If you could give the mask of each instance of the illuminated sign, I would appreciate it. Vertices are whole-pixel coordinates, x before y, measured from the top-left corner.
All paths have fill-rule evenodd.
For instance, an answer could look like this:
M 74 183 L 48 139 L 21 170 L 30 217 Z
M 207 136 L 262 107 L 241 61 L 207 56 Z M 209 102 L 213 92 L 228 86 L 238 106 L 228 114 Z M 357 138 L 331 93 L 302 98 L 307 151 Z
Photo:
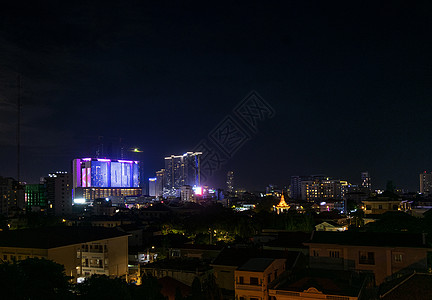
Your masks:
M 202 187 L 198 187 L 194 186 L 193 189 L 193 190 L 196 196 L 197 195 L 201 195 L 203 194 L 203 190 Z
M 114 160 L 103 158 L 92 159 L 90 158 L 85 158 L 83 159 L 76 159 L 76 169 L 74 172 L 74 176 L 77 187 L 120 187 L 124 188 L 139 187 L 139 161 L 121 160 Z

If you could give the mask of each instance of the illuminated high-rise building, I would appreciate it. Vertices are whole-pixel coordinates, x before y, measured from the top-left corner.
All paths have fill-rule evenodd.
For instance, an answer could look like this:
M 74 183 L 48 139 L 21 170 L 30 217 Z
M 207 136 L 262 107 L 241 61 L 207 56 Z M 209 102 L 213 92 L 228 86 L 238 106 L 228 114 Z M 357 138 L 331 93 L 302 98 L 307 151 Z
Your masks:
M 46 209 L 48 205 L 47 198 L 47 196 L 46 185 L 42 183 L 40 184 L 26 184 L 25 187 L 25 197 L 26 209 L 31 210 L 35 209 L 33 208 L 40 209 Z
M 147 179 L 149 180 L 149 196 L 155 197 L 156 195 L 157 182 L 157 178 L 155 177 Z
M 172 196 L 179 195 L 181 186 L 187 185 L 192 186 L 200 186 L 200 158 L 202 154 L 201 152 L 188 152 L 182 155 L 172 155 L 168 157 L 165 157 L 165 165 L 164 188 L 164 195 L 168 196 Z
M 134 196 L 138 196 L 142 194 L 142 188 L 140 188 L 140 167 L 138 161 L 109 159 L 103 158 L 83 158 L 73 160 L 73 178 L 74 200 L 77 199 L 93 200 L 97 198 L 115 197 Z
M 156 172 L 156 197 L 159 197 L 163 195 L 164 184 L 165 178 L 165 169 L 161 169 L 161 170 Z
M 420 193 L 426 195 L 426 196 L 431 194 L 432 192 L 432 173 L 426 173 L 426 170 L 423 174 L 422 172 L 419 176 L 420 178 Z
M 366 172 L 361 172 L 361 185 L 363 188 L 368 190 L 371 191 L 371 179 L 369 175 L 369 172 L 365 171 Z
M 232 171 L 228 171 L 227 176 L 227 191 L 230 193 L 232 193 L 234 189 L 234 172 Z

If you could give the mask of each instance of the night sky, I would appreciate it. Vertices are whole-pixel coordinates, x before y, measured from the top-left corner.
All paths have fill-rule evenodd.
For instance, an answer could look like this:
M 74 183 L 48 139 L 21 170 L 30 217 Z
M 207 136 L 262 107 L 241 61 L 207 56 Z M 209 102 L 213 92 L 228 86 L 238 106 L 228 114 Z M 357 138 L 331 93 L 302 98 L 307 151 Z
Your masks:
M 211 179 L 210 183 L 223 187 L 227 170 L 234 170 L 237 188 L 261 189 L 270 183 L 287 186 L 291 175 L 323 174 L 360 183 L 360 171 L 369 170 L 374 188 L 384 188 L 387 180 L 393 180 L 395 186 L 418 191 L 418 172 L 432 170 L 432 41 L 432 6 L 430 1 L 314 1 L 246 2 L 136 1 L 6 1 L 0 9 L 0 175 L 16 177 L 16 77 L 22 74 L 22 180 L 32 184 L 50 172 L 69 169 L 72 158 L 91 156 L 99 135 L 111 140 L 123 139 L 125 144 L 141 148 L 146 176 L 151 176 L 164 165 L 164 156 L 188 152 L 213 129 L 251 90 L 255 90 L 275 109 L 275 117 L 259 123 L 257 132 Z

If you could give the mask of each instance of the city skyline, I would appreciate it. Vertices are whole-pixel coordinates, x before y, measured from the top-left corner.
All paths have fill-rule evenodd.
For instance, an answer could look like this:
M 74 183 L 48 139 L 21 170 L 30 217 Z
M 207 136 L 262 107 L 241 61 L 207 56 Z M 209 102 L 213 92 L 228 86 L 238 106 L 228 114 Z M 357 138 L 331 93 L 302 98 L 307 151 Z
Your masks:
M 236 172 L 236 185 L 251 189 L 259 189 L 270 183 L 286 185 L 294 175 L 324 174 L 357 182 L 361 171 L 369 170 L 373 188 L 384 189 L 387 181 L 392 180 L 396 186 L 413 191 L 419 190 L 418 173 L 432 170 L 432 161 L 428 150 L 432 144 L 427 132 L 431 107 L 431 51 L 429 17 L 430 3 L 393 3 L 391 7 L 361 3 L 315 3 L 311 5 L 302 2 L 278 3 L 201 4 L 155 3 L 151 4 L 104 2 L 104 5 L 75 3 L 66 9 L 49 1 L 42 4 L 19 2 L 7 4 L 0 14 L 3 20 L 0 29 L 0 129 L 0 157 L 1 175 L 16 177 L 16 120 L 17 76 L 21 75 L 21 180 L 32 183 L 51 172 L 69 170 L 73 158 L 93 156 L 93 147 L 101 136 L 141 149 L 146 178 L 162 167 L 160 160 L 167 155 L 190 151 L 218 125 L 250 91 L 255 90 L 274 108 L 275 116 L 259 124 L 255 133 L 213 176 L 212 185 L 224 187 L 228 170 Z

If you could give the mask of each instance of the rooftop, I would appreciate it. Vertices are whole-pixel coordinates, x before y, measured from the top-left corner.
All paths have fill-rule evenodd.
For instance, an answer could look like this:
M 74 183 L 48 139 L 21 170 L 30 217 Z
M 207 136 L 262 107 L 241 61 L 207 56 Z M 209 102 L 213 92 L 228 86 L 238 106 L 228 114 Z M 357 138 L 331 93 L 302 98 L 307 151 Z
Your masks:
M 385 293 L 381 295 L 381 298 L 386 300 L 389 299 L 397 300 L 400 299 L 416 299 L 421 300 L 425 299 L 430 299 L 432 294 L 432 274 L 422 274 L 414 273 L 403 280 L 394 285 L 390 290 Z
M 244 264 L 240 267 L 239 266 L 238 270 L 243 271 L 262 272 L 266 270 L 275 260 L 274 258 L 253 258 L 251 259 L 250 259 Z
M 358 295 L 362 287 L 365 277 L 360 274 L 351 273 L 347 271 L 321 270 L 310 269 L 302 272 L 293 277 L 289 280 L 284 281 L 277 285 L 273 290 L 281 290 L 297 292 L 301 292 L 306 291 L 311 288 L 314 288 L 327 295 L 354 296 Z
M 313 235 L 311 241 L 306 243 L 349 245 L 358 246 L 396 247 L 417 247 L 424 248 L 428 247 L 422 234 L 410 233 L 369 232 L 360 232 L 350 231 L 338 232 L 316 231 Z
M 61 227 L 49 227 L 30 229 L 0 231 L 0 247 L 11 247 L 28 248 L 47 249 L 76 244 L 124 236 L 128 236 L 129 235 L 116 229 L 100 227 L 63 226 Z

